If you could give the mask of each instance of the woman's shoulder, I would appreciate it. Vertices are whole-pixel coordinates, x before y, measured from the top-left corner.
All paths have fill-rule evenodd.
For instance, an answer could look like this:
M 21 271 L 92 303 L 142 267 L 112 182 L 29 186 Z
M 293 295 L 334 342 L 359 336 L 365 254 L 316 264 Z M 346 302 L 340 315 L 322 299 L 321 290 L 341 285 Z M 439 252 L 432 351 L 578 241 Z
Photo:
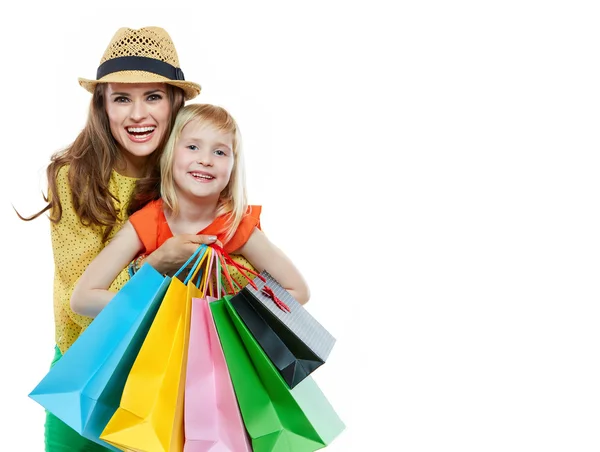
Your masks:
M 111 172 L 109 183 L 109 188 L 112 193 L 116 195 L 120 199 L 129 200 L 136 186 L 136 184 L 139 179 L 126 176 L 119 174 L 114 168 Z
M 72 194 L 71 183 L 69 179 L 69 172 L 70 164 L 66 163 L 55 169 L 54 180 L 56 190 L 49 194 L 50 198 L 56 196 L 61 204 L 64 211 L 69 210 L 69 206 L 72 202 Z
M 67 163 L 59 167 L 56 171 L 56 181 L 58 185 L 68 184 L 68 181 L 70 165 L 71 164 Z
M 140 179 L 134 177 L 122 175 L 114 169 L 112 169 L 111 174 L 111 179 L 112 179 L 120 183 L 134 184 Z

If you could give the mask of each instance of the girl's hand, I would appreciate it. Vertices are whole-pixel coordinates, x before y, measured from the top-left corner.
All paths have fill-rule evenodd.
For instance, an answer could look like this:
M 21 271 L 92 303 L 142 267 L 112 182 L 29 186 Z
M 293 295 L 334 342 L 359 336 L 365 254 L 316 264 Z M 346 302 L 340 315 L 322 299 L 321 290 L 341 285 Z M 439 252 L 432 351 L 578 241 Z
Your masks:
M 158 272 L 172 276 L 185 263 L 201 244 L 211 244 L 215 243 L 220 244 L 217 240 L 216 236 L 187 234 L 182 234 L 171 237 L 166 241 L 156 250 L 145 259 Z

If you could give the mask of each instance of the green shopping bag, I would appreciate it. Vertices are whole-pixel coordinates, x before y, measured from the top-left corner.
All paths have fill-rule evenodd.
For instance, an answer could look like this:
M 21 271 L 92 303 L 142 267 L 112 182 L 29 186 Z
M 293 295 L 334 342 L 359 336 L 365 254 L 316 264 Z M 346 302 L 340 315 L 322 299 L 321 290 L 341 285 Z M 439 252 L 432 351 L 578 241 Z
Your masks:
M 212 302 L 210 306 L 224 353 L 244 423 L 251 439 L 253 452 L 313 452 L 326 446 L 346 428 L 312 378 L 308 377 L 291 390 L 233 308 L 230 303 L 231 296 L 226 296 L 220 300 Z

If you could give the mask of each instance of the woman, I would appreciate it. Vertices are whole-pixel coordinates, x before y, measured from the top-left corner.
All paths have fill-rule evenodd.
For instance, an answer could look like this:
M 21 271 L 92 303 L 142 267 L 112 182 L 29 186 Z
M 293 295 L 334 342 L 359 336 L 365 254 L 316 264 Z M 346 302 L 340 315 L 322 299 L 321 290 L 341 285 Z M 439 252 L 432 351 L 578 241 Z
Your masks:
M 69 147 L 53 156 L 47 170 L 48 184 L 48 205 L 41 211 L 25 220 L 36 218 L 46 211 L 50 212 L 52 245 L 55 265 L 54 292 L 55 335 L 56 343 L 54 364 L 93 320 L 72 310 L 70 300 L 74 285 L 90 262 L 106 245 L 125 221 L 129 202 L 135 195 L 138 186 L 156 183 L 160 174 L 158 163 L 162 149 L 169 135 L 177 113 L 184 103 L 200 94 L 200 86 L 184 79 L 173 42 L 166 31 L 156 26 L 138 29 L 121 28 L 114 35 L 100 62 L 95 80 L 79 79 L 80 85 L 93 94 L 86 126 Z M 170 239 L 145 259 L 161 273 L 171 273 L 183 264 L 200 243 L 213 243 L 217 237 L 188 235 L 179 235 Z M 46 451 L 107 451 L 102 447 L 82 437 L 48 412 L 45 429 Z M 128 272 L 125 268 L 110 285 L 110 290 L 118 291 L 128 279 Z

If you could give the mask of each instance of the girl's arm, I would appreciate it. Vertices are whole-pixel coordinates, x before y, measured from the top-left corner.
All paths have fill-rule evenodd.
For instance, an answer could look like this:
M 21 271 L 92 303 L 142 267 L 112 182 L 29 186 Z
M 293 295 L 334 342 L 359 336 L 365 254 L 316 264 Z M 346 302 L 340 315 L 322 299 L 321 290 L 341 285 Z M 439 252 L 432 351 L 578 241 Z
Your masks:
M 248 241 L 238 250 L 233 254 L 241 254 L 256 268 L 258 272 L 265 270 L 301 304 L 305 304 L 309 300 L 310 296 L 309 287 L 300 272 L 288 257 L 268 239 L 266 235 L 260 230 L 255 228 Z
M 114 296 L 116 294 L 108 290 L 112 282 L 119 274 L 139 253 L 143 249 L 143 245 L 131 223 L 128 220 L 112 239 L 88 266 L 75 286 L 70 302 L 72 311 L 84 316 L 96 317 Z

